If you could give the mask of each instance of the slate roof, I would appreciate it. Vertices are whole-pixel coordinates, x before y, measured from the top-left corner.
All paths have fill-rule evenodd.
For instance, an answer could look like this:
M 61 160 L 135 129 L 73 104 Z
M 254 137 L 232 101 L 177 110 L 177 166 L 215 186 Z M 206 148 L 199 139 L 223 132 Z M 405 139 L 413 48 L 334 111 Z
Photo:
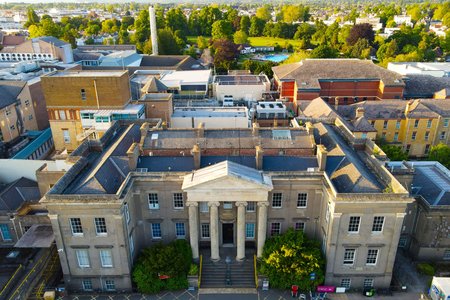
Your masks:
M 40 198 L 40 194 L 37 182 L 23 177 L 7 185 L 0 189 L 0 211 L 14 211 L 21 207 L 22 204 L 27 201 L 38 201 Z
M 295 80 L 297 84 L 298 89 L 320 89 L 320 80 L 381 80 L 385 86 L 404 86 L 402 76 L 395 72 L 383 68 L 376 65 L 371 60 L 347 59 L 306 59 L 297 63 L 282 65 L 274 67 L 272 69 L 277 78 L 281 80 Z
M 33 39 L 34 40 L 40 40 L 51 44 L 57 47 L 61 47 L 65 45 L 66 45 L 70 44 L 66 42 L 56 38 L 52 36 L 44 36 Z
M 138 124 L 134 124 L 127 127 L 123 132 L 119 133 L 120 136 L 110 145 L 104 149 L 100 156 L 93 162 L 90 168 L 89 168 L 79 175 L 79 179 L 72 183 L 65 192 L 67 194 L 115 194 L 125 179 L 129 172 L 128 158 L 126 154 L 127 151 L 133 142 L 138 142 L 140 138 L 140 127 Z
M 333 126 L 317 123 L 315 126 L 315 137 L 316 141 L 321 141 L 328 151 L 327 160 L 326 172 L 336 189 L 340 193 L 377 193 L 381 192 L 383 186 L 374 173 L 365 164 L 357 152 L 347 145 L 343 138 L 335 131 Z
M 408 115 L 409 118 L 437 118 L 438 114 L 426 106 L 419 100 L 415 100 L 411 102 L 403 100 L 384 100 L 382 101 L 365 101 L 349 105 L 342 105 L 338 107 L 338 113 L 342 116 L 348 119 L 354 119 L 356 114 L 356 109 L 360 107 L 364 108 L 364 115 L 368 120 L 377 119 L 405 119 L 406 104 L 410 103 L 410 109 Z
M 415 171 L 412 184 L 412 192 L 415 196 L 419 195 L 432 206 L 445 205 L 450 206 L 450 180 L 449 173 L 445 174 L 442 170 L 446 168 L 441 165 L 437 167 L 436 162 L 430 162 L 426 163 L 422 162 L 416 163 L 409 163 L 413 166 Z
M 443 117 L 450 117 L 450 99 L 443 99 L 439 100 L 435 99 L 421 99 L 420 102 L 427 107 L 437 113 Z
M 303 115 L 307 117 L 316 118 L 333 118 L 337 117 L 337 113 L 334 110 L 334 109 L 329 106 L 322 98 L 319 97 L 310 101 L 299 101 L 301 112 L 302 110 L 301 115 Z
M 0 109 L 4 108 L 13 104 L 17 102 L 17 98 L 21 91 L 22 91 L 26 84 L 26 82 L 18 81 L 0 81 Z
M 73 52 L 73 57 L 75 62 L 86 60 L 100 60 L 100 58 L 104 56 L 102 53 L 98 52 L 83 52 L 76 49 Z
M 197 60 L 188 55 L 160 55 L 156 56 L 148 55 L 143 55 L 140 66 L 143 67 L 151 67 L 164 69 L 179 70 L 192 70 L 197 69 L 201 70 L 204 69 Z
M 450 77 L 436 77 L 429 75 L 408 75 L 404 80 L 405 84 L 404 97 L 407 98 L 433 98 L 434 94 L 439 91 L 450 88 Z

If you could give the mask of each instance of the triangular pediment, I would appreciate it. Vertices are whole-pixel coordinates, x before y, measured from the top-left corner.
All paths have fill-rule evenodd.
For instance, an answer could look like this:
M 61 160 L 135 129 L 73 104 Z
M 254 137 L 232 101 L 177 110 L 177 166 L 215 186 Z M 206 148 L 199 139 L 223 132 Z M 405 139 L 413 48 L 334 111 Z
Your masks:
M 229 161 L 223 161 L 223 162 L 197 170 L 185 176 L 182 187 L 183 191 L 197 190 L 201 189 L 212 190 L 251 190 L 260 189 L 269 191 L 273 189 L 271 178 L 260 171 Z

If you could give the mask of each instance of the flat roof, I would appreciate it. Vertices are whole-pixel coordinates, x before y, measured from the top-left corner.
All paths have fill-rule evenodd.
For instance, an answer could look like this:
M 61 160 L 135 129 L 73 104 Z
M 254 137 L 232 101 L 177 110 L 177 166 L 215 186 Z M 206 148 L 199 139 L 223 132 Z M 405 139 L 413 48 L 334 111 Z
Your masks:
M 112 76 L 116 77 L 120 77 L 125 74 L 129 72 L 128 71 L 120 70 L 110 70 L 106 71 L 100 70 L 81 70 L 77 71 L 73 70 L 65 70 L 63 71 L 59 71 L 52 73 L 44 75 L 43 77 L 47 76 L 48 77 L 112 77 Z
M 214 83 L 220 85 L 262 85 L 269 82 L 265 75 L 216 75 L 214 78 Z
M 176 84 L 181 84 L 179 85 L 197 83 L 204 84 L 208 83 L 211 76 L 211 70 L 209 69 L 208 70 L 204 70 L 182 71 L 174 71 L 170 73 L 164 74 L 161 75 L 160 79 L 163 83 L 167 85 Z
M 229 107 L 231 108 L 223 107 L 198 107 L 194 108 L 175 108 L 171 118 L 198 117 L 228 117 L 232 118 L 237 117 L 243 117 L 247 118 L 248 114 L 248 109 L 245 107 Z

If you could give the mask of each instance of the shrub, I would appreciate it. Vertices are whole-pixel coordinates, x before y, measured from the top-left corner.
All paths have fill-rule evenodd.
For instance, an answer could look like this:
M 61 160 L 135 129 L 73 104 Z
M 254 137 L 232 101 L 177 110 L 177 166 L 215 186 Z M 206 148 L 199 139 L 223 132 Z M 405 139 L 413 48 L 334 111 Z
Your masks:
M 194 276 L 192 275 L 198 275 L 199 269 L 198 271 L 198 267 L 197 265 L 192 263 L 189 270 L 188 275 Z
M 149 248 L 144 249 L 138 258 L 133 270 L 132 275 L 133 280 L 137 287 L 139 292 L 148 294 L 151 293 L 156 293 L 162 290 L 177 290 L 188 287 L 187 275 L 191 267 L 192 255 L 191 248 L 186 240 L 177 240 L 167 245 L 160 243 Z M 160 275 L 167 275 L 168 279 L 160 279 Z
M 427 263 L 419 263 L 416 268 L 420 274 L 422 274 L 430 276 L 434 276 L 435 272 L 435 268 L 431 265 Z
M 306 290 L 313 289 L 324 281 L 324 270 L 325 260 L 320 249 L 320 243 L 304 236 L 303 232 L 290 229 L 285 233 L 268 239 L 265 244 L 261 261 L 261 267 L 260 271 L 269 278 L 271 287 L 284 289 L 289 288 L 293 285 L 298 285 L 301 290 Z M 314 272 L 315 274 L 315 280 L 311 281 L 309 275 Z

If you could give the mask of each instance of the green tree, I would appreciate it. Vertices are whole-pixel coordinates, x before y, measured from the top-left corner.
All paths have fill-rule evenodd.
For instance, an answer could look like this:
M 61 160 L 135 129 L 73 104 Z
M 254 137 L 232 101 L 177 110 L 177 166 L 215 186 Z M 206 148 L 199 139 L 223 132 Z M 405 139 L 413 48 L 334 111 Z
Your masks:
M 320 45 L 311 52 L 311 58 L 337 58 L 338 56 L 338 51 L 335 49 L 329 46 L 325 45 Z
M 150 36 L 149 14 L 147 9 L 141 11 L 136 19 L 134 24 L 135 32 L 133 38 L 134 43 L 136 44 L 136 48 L 141 51 L 143 51 L 143 45 L 150 37 Z
M 266 4 L 266 5 L 259 7 L 256 11 L 256 17 L 262 20 L 267 22 L 268 21 L 272 19 L 271 15 L 271 11 L 270 6 Z
M 171 29 L 174 33 L 178 30 L 182 31 L 185 36 L 187 34 L 188 24 L 187 19 L 183 12 L 180 8 L 172 8 L 166 13 L 165 18 L 165 27 Z
M 208 48 L 209 44 L 209 42 L 206 38 L 202 36 L 198 36 L 197 39 L 197 47 L 201 50 L 206 49 L 204 48 Z
M 215 21 L 212 25 L 212 32 L 211 30 L 213 40 L 218 39 L 230 39 L 232 35 L 233 31 L 231 23 L 227 21 L 223 20 Z
M 27 20 L 25 24 L 24 25 L 25 28 L 27 28 L 32 25 L 36 25 L 40 22 L 40 18 L 39 17 L 31 6 L 30 5 L 27 9 Z
M 181 54 L 181 50 L 179 43 L 176 38 L 173 32 L 169 29 L 159 29 L 158 32 L 158 50 L 160 54 L 169 55 L 174 55 Z
M 248 42 L 248 36 L 245 32 L 240 30 L 241 31 L 236 31 L 234 35 L 233 36 L 233 40 L 235 44 L 247 44 Z
M 188 287 L 187 277 L 190 267 L 192 259 L 192 254 L 191 249 L 187 241 L 183 240 L 176 240 L 167 245 L 158 244 L 143 250 L 139 256 L 132 272 L 132 278 L 140 293 L 146 294 L 159 292 L 163 290 L 176 290 Z M 166 275 L 169 279 L 160 279 L 159 275 Z
M 265 26 L 265 21 L 255 16 L 253 16 L 250 21 L 251 25 L 250 24 L 249 35 L 254 37 L 263 35 L 262 34 Z
M 433 161 L 437 161 L 444 165 L 446 168 L 450 168 L 450 148 L 448 145 L 441 143 L 437 144 L 439 145 L 432 146 L 429 153 L 428 160 Z
M 319 241 L 310 240 L 300 231 L 295 231 L 291 228 L 284 234 L 270 238 L 265 242 L 261 263 L 261 271 L 264 275 L 268 276 L 271 286 L 275 288 L 286 289 L 291 287 L 291 285 L 298 285 L 300 290 L 312 290 L 324 281 L 324 270 L 325 260 L 321 251 Z M 316 273 L 315 280 L 310 281 L 310 273 Z
M 249 33 L 250 25 L 251 25 L 250 21 L 250 17 L 248 16 L 242 16 L 240 20 L 240 30 L 244 32 L 248 35 Z
M 367 39 L 359 39 L 351 48 L 350 52 L 350 56 L 356 58 L 364 59 L 368 59 L 370 56 L 371 47 Z
M 379 141 L 378 143 L 380 147 L 390 160 L 395 161 L 400 161 L 407 160 L 408 158 L 408 154 L 402 150 L 403 149 L 399 146 L 391 145 L 387 144 L 383 141 Z

